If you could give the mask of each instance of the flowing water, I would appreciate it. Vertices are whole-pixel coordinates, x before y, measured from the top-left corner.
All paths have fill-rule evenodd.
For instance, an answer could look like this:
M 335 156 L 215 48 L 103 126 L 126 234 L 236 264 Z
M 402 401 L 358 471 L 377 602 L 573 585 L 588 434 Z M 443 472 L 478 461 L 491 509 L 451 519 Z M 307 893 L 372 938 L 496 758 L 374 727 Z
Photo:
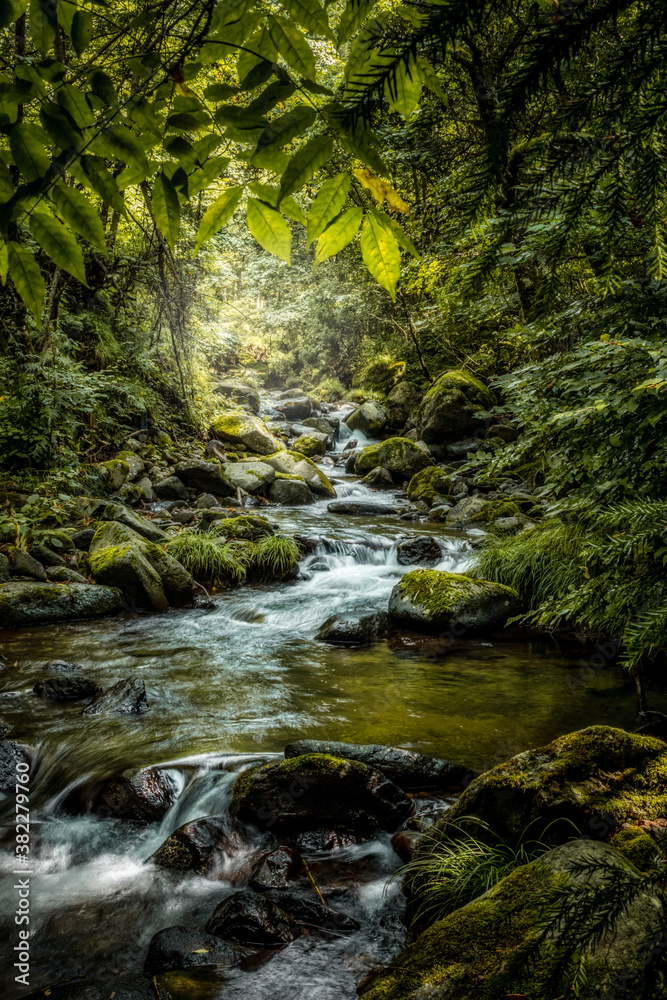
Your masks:
M 604 654 L 559 649 L 553 642 L 470 640 L 445 651 L 434 641 L 406 633 L 366 648 L 333 647 L 313 638 L 330 615 L 362 615 L 385 610 L 391 589 L 406 569 L 395 558 L 400 537 L 431 533 L 442 548 L 439 569 L 464 572 L 472 553 L 470 538 L 437 525 L 400 520 L 397 516 L 346 517 L 327 512 L 326 500 L 301 508 L 271 508 L 269 517 L 281 530 L 319 538 L 293 582 L 239 588 L 213 595 L 212 607 L 20 630 L 1 636 L 0 710 L 22 742 L 41 746 L 32 793 L 34 870 L 32 905 L 34 934 L 32 988 L 79 974 L 103 976 L 140 971 L 152 933 L 170 925 L 202 926 L 219 900 L 233 891 L 261 848 L 259 841 L 214 879 L 195 876 L 181 880 L 145 861 L 169 834 L 187 820 L 224 813 L 237 770 L 280 753 L 288 741 L 301 737 L 390 744 L 484 768 L 563 733 L 595 723 L 634 726 L 634 696 L 618 669 L 607 665 Z M 341 907 L 362 921 L 361 932 L 328 940 L 304 937 L 253 969 L 208 970 L 170 979 L 171 996 L 219 1000 L 352 1000 L 360 977 L 397 954 L 404 938 L 398 884 L 386 880 L 399 863 L 387 837 L 337 851 L 334 860 L 312 859 L 321 886 L 342 893 Z M 146 827 L 93 815 L 70 815 L 63 803 L 75 787 L 125 766 L 171 763 L 182 793 L 163 821 Z M 81 663 L 103 687 L 133 674 L 145 681 L 152 710 L 140 717 L 82 717 L 80 706 L 46 703 L 31 693 L 44 661 L 56 657 Z M 336 488 L 340 498 L 377 499 L 378 494 L 343 474 Z M 13 878 L 8 875 L 0 908 L 4 920 L 13 910 Z M 25 995 L 5 966 L 7 996 Z M 13 870 L 6 854 L 4 872 Z

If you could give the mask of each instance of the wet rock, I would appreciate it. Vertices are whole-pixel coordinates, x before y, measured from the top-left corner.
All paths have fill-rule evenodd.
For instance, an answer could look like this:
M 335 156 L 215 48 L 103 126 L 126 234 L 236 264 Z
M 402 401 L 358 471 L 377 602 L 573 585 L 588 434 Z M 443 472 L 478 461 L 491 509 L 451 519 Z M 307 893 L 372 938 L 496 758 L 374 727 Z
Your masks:
M 11 582 L 0 585 L 0 627 L 17 627 L 97 617 L 116 613 L 121 609 L 123 598 L 121 591 L 113 587 L 73 584 Z
M 192 459 L 177 463 L 175 470 L 176 475 L 187 487 L 208 492 L 220 497 L 234 496 L 236 492 L 236 487 L 221 470 L 219 463 Z
M 62 701 L 78 700 L 95 697 L 101 692 L 101 688 L 90 678 L 79 671 L 39 680 L 34 686 L 33 691 L 37 696 L 45 700 Z
M 111 522 L 115 521 L 131 530 L 150 542 L 155 543 L 162 543 L 168 541 L 168 536 L 156 525 L 149 520 L 126 507 L 119 504 L 108 503 L 95 512 L 99 519 Z
M 263 858 L 254 870 L 248 886 L 255 891 L 262 892 L 274 889 L 285 889 L 294 883 L 294 881 L 306 875 L 306 870 L 300 853 L 294 849 L 287 846 L 281 846 Z
M 385 612 L 358 618 L 339 616 L 332 616 L 326 620 L 315 635 L 316 640 L 328 642 L 332 644 L 358 646 L 376 643 L 387 635 L 390 627 L 390 617 Z
M 404 380 L 394 386 L 387 396 L 386 405 L 388 424 L 394 428 L 403 428 L 412 413 L 417 407 L 422 398 L 422 394 L 416 385 L 408 380 Z
M 294 835 L 302 832 L 331 827 L 335 821 L 336 828 L 373 836 L 379 829 L 394 830 L 411 811 L 411 803 L 400 789 L 378 771 L 357 761 L 340 759 L 328 755 L 308 754 L 249 768 L 238 776 L 234 785 L 229 812 L 241 821 L 269 830 L 278 835 Z
M 310 932 L 318 928 L 345 933 L 350 933 L 360 929 L 360 924 L 348 914 L 325 905 L 315 896 L 311 887 L 310 892 L 291 889 L 277 890 L 271 890 L 264 894 L 264 898 L 269 900 L 293 917 L 299 922 L 305 924 Z
M 212 509 L 219 508 L 220 505 L 216 497 L 209 493 L 203 493 L 195 500 L 195 507 L 198 509 Z
M 146 475 L 144 475 L 134 484 L 135 488 L 140 491 L 140 499 L 150 503 L 154 502 L 156 500 L 156 496 L 151 479 Z
M 283 414 L 288 421 L 292 422 L 307 418 L 311 415 L 312 409 L 312 405 L 308 397 L 304 395 L 292 398 L 281 399 L 276 406 L 276 409 Z
M 265 495 L 275 480 L 276 472 L 272 466 L 264 462 L 258 461 L 228 463 L 226 473 L 229 480 L 235 488 L 239 488 L 251 495 Z
M 10 795 L 14 793 L 17 780 L 17 764 L 32 764 L 32 752 L 30 748 L 11 740 L 0 740 L 0 792 Z
M 392 476 L 388 469 L 378 466 L 361 479 L 362 483 L 374 489 L 393 489 L 394 483 Z
M 299 478 L 277 478 L 271 487 L 269 494 L 269 499 L 276 503 L 287 505 L 303 505 L 312 503 L 316 500 L 310 489 L 305 481 Z
M 294 441 L 293 450 L 302 454 L 308 457 L 323 456 L 327 450 L 329 439 L 329 435 L 320 433 L 316 431 L 311 431 L 310 433 L 301 435 Z
M 316 496 L 331 498 L 336 496 L 335 490 L 331 483 L 321 470 L 308 458 L 298 452 L 283 450 L 267 456 L 265 459 L 277 472 L 293 476 L 298 476 L 302 478 Z
M 386 503 L 379 500 L 336 500 L 328 505 L 327 510 L 332 513 L 348 515 L 377 515 L 398 514 L 401 508 L 395 504 Z
M 281 946 L 297 939 L 302 932 L 295 919 L 262 895 L 249 890 L 242 890 L 226 898 L 216 908 L 206 924 L 205 931 L 218 937 L 243 944 L 270 947 Z
M 403 830 L 398 832 L 392 837 L 391 842 L 392 847 L 403 863 L 406 864 L 413 859 L 418 841 L 422 835 L 417 831 Z
M 356 408 L 345 418 L 345 422 L 352 432 L 359 431 L 367 437 L 376 438 L 380 436 L 387 423 L 387 412 L 381 405 L 373 401 L 367 401 Z
M 183 509 L 181 510 L 173 511 L 170 518 L 177 524 L 185 525 L 190 524 L 195 520 L 195 511 L 187 509 Z
M 142 714 L 149 710 L 144 681 L 136 677 L 130 677 L 117 683 L 104 691 L 88 706 L 83 710 L 82 715 L 93 716 L 101 714 Z
M 25 995 L 21 1000 L 110 1000 L 156 1000 L 156 994 L 152 982 L 138 975 L 113 976 L 101 981 L 76 980 L 51 986 Z
M 417 430 L 420 438 L 428 444 L 443 444 L 456 441 L 480 427 L 483 423 L 474 415 L 479 411 L 486 410 L 495 403 L 493 395 L 483 383 L 466 371 L 454 370 L 443 374 L 426 393 L 419 407 L 417 415 Z
M 81 574 L 68 566 L 56 565 L 46 567 L 46 573 L 48 580 L 52 582 L 69 583 L 73 583 L 87 585 L 89 581 Z
M 160 480 L 154 484 L 154 491 L 157 498 L 164 500 L 179 500 L 188 501 L 189 497 L 188 491 L 184 483 L 177 476 L 173 475 Z
M 354 470 L 358 475 L 364 475 L 379 466 L 386 468 L 391 474 L 395 483 L 401 483 L 412 478 L 416 473 L 428 466 L 432 465 L 432 460 L 414 443 L 402 437 L 392 437 L 381 443 L 364 448 L 357 457 L 355 461 Z
M 117 458 L 125 462 L 128 466 L 128 470 L 127 482 L 134 482 L 143 476 L 144 470 L 144 463 L 142 459 L 131 450 L 127 449 L 119 453 Z
M 71 536 L 73 542 L 77 550 L 84 551 L 88 550 L 96 529 L 89 528 L 85 528 L 78 531 L 73 532 Z
M 65 560 L 43 543 L 40 542 L 31 546 L 28 553 L 31 557 L 41 563 L 44 567 L 53 566 L 66 566 Z
M 224 441 L 238 448 L 262 455 L 268 455 L 273 453 L 281 447 L 280 442 L 271 434 L 262 420 L 250 414 L 223 414 L 213 422 L 212 429 L 216 436 Z
M 419 569 L 407 573 L 393 589 L 389 601 L 388 612 L 393 619 L 419 631 L 452 633 L 460 638 L 465 634 L 469 637 L 502 629 L 509 618 L 520 614 L 522 607 L 518 594 L 509 587 L 461 575 L 434 570 Z
M 297 834 L 293 839 L 296 846 L 304 855 L 330 854 L 344 848 L 362 843 L 367 839 L 369 835 L 328 827 L 321 827 L 316 829 L 303 831 Z
M 120 818 L 148 823 L 156 822 L 162 819 L 181 793 L 184 783 L 184 778 L 180 772 L 172 768 L 149 767 L 138 769 L 127 769 L 120 774 L 106 780 L 96 793 L 91 806 L 93 812 L 99 816 Z
M 255 388 L 249 384 L 234 380 L 229 379 L 217 383 L 214 387 L 214 392 L 227 398 L 232 400 L 237 403 L 248 406 L 255 414 L 259 412 L 261 400 L 259 394 Z
M 46 581 L 46 573 L 42 564 L 35 558 L 26 551 L 12 545 L 7 551 L 10 561 L 10 574 L 13 576 L 30 576 L 37 580 Z
M 349 474 L 354 474 L 355 470 L 356 459 L 361 452 L 362 449 L 353 448 L 347 455 L 345 462 L 345 471 Z
M 444 791 L 467 786 L 479 772 L 461 765 L 408 750 L 376 744 L 362 745 L 333 741 L 323 741 L 304 739 L 289 743 L 284 750 L 286 759 L 309 754 L 323 754 L 338 758 L 358 761 L 381 772 L 398 787 L 405 791 L 435 790 Z
M 50 672 L 57 674 L 78 674 L 82 673 L 82 666 L 71 661 L 61 660 L 56 659 L 56 660 L 47 661 L 43 667 Z
M 227 463 L 227 456 L 226 451 L 221 441 L 212 440 L 207 443 L 205 452 L 207 459 L 215 459 L 222 463 Z
M 450 497 L 453 491 L 452 480 L 448 470 L 434 465 L 423 469 L 411 478 L 408 488 L 408 499 L 414 502 L 419 501 L 425 502 L 429 507 L 441 503 L 443 497 Z
M 399 543 L 397 547 L 397 560 L 400 565 L 412 565 L 428 563 L 436 564 L 442 560 L 442 553 L 438 542 L 430 535 L 414 537 Z
M 310 428 L 327 435 L 332 439 L 338 430 L 340 423 L 339 419 L 335 417 L 310 417 L 303 420 L 303 426 Z
M 246 839 L 240 830 L 215 817 L 205 817 L 187 823 L 175 830 L 147 861 L 160 867 L 174 871 L 207 874 L 223 862 L 225 857 L 237 857 L 248 845 Z
M 144 975 L 151 977 L 166 971 L 212 965 L 225 968 L 236 966 L 251 952 L 247 949 L 223 940 L 218 937 L 190 927 L 176 926 L 159 930 L 151 940 L 144 966 Z

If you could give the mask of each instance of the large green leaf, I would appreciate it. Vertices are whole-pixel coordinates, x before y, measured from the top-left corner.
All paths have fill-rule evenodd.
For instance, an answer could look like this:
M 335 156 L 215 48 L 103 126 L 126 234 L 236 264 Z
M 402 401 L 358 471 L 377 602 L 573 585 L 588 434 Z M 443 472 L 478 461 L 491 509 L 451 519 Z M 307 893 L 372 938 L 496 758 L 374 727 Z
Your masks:
M 237 73 L 242 89 L 252 89 L 253 86 L 258 85 L 271 75 L 271 65 L 277 60 L 277 51 L 266 24 L 252 34 L 243 48 L 239 53 L 237 64 Z M 253 73 L 258 67 L 262 67 L 262 71 L 257 78 L 249 79 Z M 269 72 L 263 79 L 261 78 L 265 72 Z
M 7 202 L 14 196 L 15 190 L 11 173 L 4 160 L 0 158 L 0 204 Z
M 9 274 L 19 295 L 37 323 L 40 320 L 44 304 L 46 293 L 45 282 L 40 270 L 32 254 L 22 246 L 14 242 L 10 242 L 8 248 L 8 254 Z
M 0 247 L 0 280 L 3 286 L 6 284 L 9 266 L 9 247 L 7 243 L 3 243 Z
M 141 169 L 146 177 L 150 172 L 147 157 L 139 138 L 124 126 L 116 125 L 98 134 L 91 147 L 99 154 L 109 159 L 117 159 L 126 164 Z
M 78 281 L 87 286 L 83 256 L 77 241 L 67 228 L 52 215 L 41 212 L 34 212 L 29 217 L 29 225 L 31 233 L 38 244 L 55 264 L 63 270 L 73 275 Z
M 252 165 L 272 172 L 278 175 L 282 174 L 288 166 L 290 158 L 288 154 L 273 146 L 269 146 L 251 155 Z
M 315 266 L 344 249 L 357 234 L 363 217 L 363 210 L 359 207 L 352 207 L 345 212 L 324 231 L 318 240 L 315 258 Z
M 333 40 L 333 35 L 329 26 L 327 14 L 317 0 L 281 0 L 282 5 L 290 17 L 307 31 L 316 34 L 325 36 Z
M 311 206 L 307 222 L 308 246 L 319 237 L 340 212 L 345 202 L 351 183 L 350 174 L 340 173 L 334 177 L 323 182 L 316 197 Z
M 42 104 L 40 110 L 40 120 L 45 129 L 57 147 L 65 150 L 69 145 L 76 149 L 80 148 L 83 143 L 83 139 L 81 131 L 77 126 L 75 122 L 65 109 L 54 102 L 48 101 Z
M 249 198 L 247 208 L 247 221 L 250 231 L 260 245 L 271 253 L 290 264 L 291 232 L 289 225 L 280 213 L 254 198 Z
M 77 86 L 71 84 L 61 85 L 57 92 L 57 97 L 59 103 L 69 115 L 79 129 L 83 129 L 94 124 L 95 116 L 89 104 L 85 93 Z
M 295 71 L 306 78 L 314 79 L 316 74 L 315 56 L 305 37 L 293 23 L 282 17 L 271 15 L 269 21 L 271 38 L 278 52 Z
M 312 125 L 316 117 L 316 110 L 309 105 L 300 104 L 280 117 L 271 120 L 260 136 L 257 145 L 257 153 L 269 146 L 279 148 L 301 134 Z
M 410 60 L 407 64 L 403 62 L 398 66 L 394 75 L 385 81 L 384 90 L 385 96 L 392 109 L 399 112 L 406 121 L 418 105 L 421 94 L 423 84 L 420 70 L 414 60 Z
M 401 263 L 400 250 L 396 239 L 391 230 L 383 225 L 372 213 L 365 217 L 360 240 L 360 245 L 364 262 L 369 271 L 378 283 L 388 291 L 394 301 L 396 296 L 396 287 L 401 271 Z
M 381 210 L 375 208 L 371 210 L 373 215 L 379 220 L 382 225 L 391 230 L 399 246 L 409 252 L 415 258 L 420 260 L 421 256 L 411 240 L 407 235 L 399 223 Z
M 43 130 L 38 126 L 32 124 L 24 123 L 12 127 L 9 134 L 10 149 L 16 165 L 27 181 L 34 181 L 44 176 L 51 165 L 51 159 L 46 150 L 44 141 L 46 136 Z
M 0 0 L 0 29 L 8 27 L 20 17 L 25 11 L 26 7 L 26 3 L 21 0 Z
M 430 90 L 440 99 L 443 104 L 448 104 L 448 97 L 441 83 L 433 66 L 423 57 L 419 57 L 417 61 L 424 85 Z
M 343 9 L 337 32 L 337 40 L 339 46 L 349 40 L 359 27 L 365 20 L 375 4 L 376 0 L 356 0 L 356 2 L 350 2 L 348 0 Z
M 30 33 L 33 44 L 45 58 L 54 43 L 57 25 L 56 4 L 48 0 L 31 0 L 29 18 Z
M 202 167 L 195 170 L 190 174 L 188 188 L 189 198 L 210 186 L 213 182 L 219 178 L 230 162 L 228 157 L 212 157 L 206 161 Z
M 152 211 L 156 224 L 173 250 L 179 235 L 181 212 L 179 199 L 175 187 L 165 174 L 162 172 L 157 175 L 153 184 L 152 195 Z
M 214 101 L 226 100 L 229 97 L 239 93 L 239 88 L 225 83 L 214 83 L 205 88 L 203 95 L 207 100 Z
M 292 157 L 283 175 L 281 183 L 281 196 L 286 197 L 301 188 L 332 156 L 334 145 L 333 140 L 330 136 L 320 135 L 312 138 Z
M 243 193 L 243 189 L 240 185 L 226 189 L 209 207 L 202 218 L 199 226 L 196 239 L 195 254 L 203 244 L 214 236 L 227 222 L 235 212 Z
M 90 44 L 92 37 L 93 25 L 92 16 L 89 12 L 78 9 L 73 18 L 71 30 L 71 37 L 73 45 L 78 56 L 82 54 Z
M 106 255 L 106 247 L 104 229 L 98 213 L 85 195 L 77 189 L 60 182 L 50 191 L 50 198 L 56 210 L 70 228 L 89 243 Z
M 287 196 L 282 199 L 280 203 L 280 211 L 288 218 L 305 226 L 307 221 L 304 212 L 292 196 Z
M 125 208 L 124 199 L 118 187 L 117 181 L 106 167 L 102 158 L 89 154 L 80 157 L 81 171 L 77 178 L 82 183 L 90 188 L 107 204 L 115 211 L 125 216 Z M 73 172 L 74 163 L 70 167 L 70 172 Z

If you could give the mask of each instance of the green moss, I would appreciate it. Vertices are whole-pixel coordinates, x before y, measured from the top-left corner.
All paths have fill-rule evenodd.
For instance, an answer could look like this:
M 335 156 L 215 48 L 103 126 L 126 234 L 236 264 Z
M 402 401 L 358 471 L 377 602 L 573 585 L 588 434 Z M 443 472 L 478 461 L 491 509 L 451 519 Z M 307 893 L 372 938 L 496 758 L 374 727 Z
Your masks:
M 435 466 L 428 466 L 415 474 L 410 481 L 408 488 L 408 499 L 413 502 L 420 500 L 426 501 L 430 505 L 443 497 L 450 496 L 452 492 L 451 480 L 448 474 L 442 469 Z
M 287 473 L 276 472 L 275 480 L 290 480 L 305 483 L 305 479 L 299 475 L 285 474 Z
M 491 391 L 478 379 L 470 373 L 462 370 L 451 370 L 442 374 L 424 396 L 425 401 L 446 390 L 448 384 L 467 395 L 472 389 L 477 397 L 487 406 L 495 405 L 495 399 Z
M 254 541 L 274 534 L 273 528 L 265 517 L 252 515 L 246 515 L 215 521 L 210 530 L 210 534 L 227 538 L 240 538 Z
M 392 437 L 376 445 L 366 447 L 357 457 L 355 463 L 355 474 L 364 475 L 380 465 L 387 468 L 392 474 L 395 480 L 400 481 L 406 479 L 410 480 L 419 472 L 426 467 L 434 465 L 432 461 L 417 445 L 405 438 L 397 437 Z
M 658 861 L 664 860 L 664 855 L 655 841 L 640 827 L 622 829 L 611 838 L 610 843 L 616 849 L 641 872 L 647 871 L 654 867 Z
M 445 616 L 453 611 L 464 599 L 478 595 L 480 587 L 488 588 L 492 586 L 496 593 L 516 597 L 516 593 L 509 588 L 499 585 L 491 585 L 486 581 L 458 574 L 449 573 L 437 570 L 417 569 L 404 575 L 400 583 L 400 593 L 414 605 L 424 608 L 428 615 L 435 617 Z
M 129 552 L 133 550 L 133 546 L 129 544 L 123 545 L 113 545 L 100 548 L 90 554 L 90 571 L 94 577 L 101 575 L 119 559 L 124 556 Z
M 476 513 L 470 516 L 469 523 L 483 523 L 487 524 L 492 522 L 499 518 L 512 517 L 520 517 L 522 512 L 518 506 L 514 502 L 503 500 L 487 501 L 484 507 Z

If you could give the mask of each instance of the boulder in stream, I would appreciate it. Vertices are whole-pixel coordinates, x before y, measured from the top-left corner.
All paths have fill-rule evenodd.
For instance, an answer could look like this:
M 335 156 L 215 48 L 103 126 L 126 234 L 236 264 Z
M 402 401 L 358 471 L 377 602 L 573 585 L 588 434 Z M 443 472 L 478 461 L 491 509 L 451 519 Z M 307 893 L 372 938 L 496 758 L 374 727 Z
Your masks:
M 378 466 L 370 471 L 367 475 L 362 478 L 362 483 L 372 489 L 383 490 L 393 489 L 395 485 L 391 474 L 388 469 L 382 466 Z
M 315 635 L 315 639 L 337 645 L 348 645 L 352 646 L 369 645 L 377 642 L 388 634 L 390 626 L 390 618 L 385 612 L 359 618 L 339 616 L 335 615 L 326 620 Z
M 81 713 L 87 716 L 93 716 L 101 714 L 143 714 L 149 710 L 144 681 L 136 677 L 130 677 L 118 682 L 98 695 Z
M 315 502 L 315 497 L 302 477 L 293 476 L 277 473 L 276 478 L 269 492 L 269 498 L 272 502 L 287 505 L 303 505 Z
M 276 472 L 274 468 L 266 462 L 255 461 L 228 463 L 226 474 L 229 480 L 235 488 L 239 488 L 248 494 L 265 496 L 275 480 Z
M 205 491 L 221 497 L 235 496 L 236 486 L 227 478 L 227 474 L 222 472 L 220 465 L 217 461 L 208 461 L 191 459 L 186 461 L 179 462 L 175 467 L 175 474 L 186 486 L 198 491 Z
M 264 947 L 278 947 L 296 940 L 302 933 L 300 926 L 294 918 L 279 907 L 263 894 L 259 894 L 247 889 L 233 894 L 220 902 L 207 922 L 205 929 L 207 933 L 242 944 Z
M 294 476 L 298 476 L 304 480 L 314 494 L 321 497 L 334 498 L 336 494 L 334 487 L 323 472 L 307 457 L 296 451 L 283 450 L 266 456 L 265 460 L 278 472 Z
M 387 611 L 395 622 L 405 624 L 418 631 L 451 633 L 458 638 L 484 634 L 502 629 L 509 618 L 520 614 L 523 607 L 516 591 L 503 585 L 461 575 L 436 570 L 418 569 L 405 574 L 392 590 Z
M 255 891 L 262 892 L 274 889 L 282 890 L 294 885 L 299 878 L 308 878 L 302 857 L 298 851 L 286 845 L 281 845 L 262 858 L 252 873 L 248 886 Z
M 401 790 L 380 772 L 360 762 L 318 754 L 306 754 L 287 759 L 253 766 L 240 774 L 234 783 L 230 811 L 238 820 L 272 832 L 278 836 L 287 837 L 307 831 L 335 828 L 364 836 L 372 836 L 380 830 L 394 831 L 411 812 L 411 802 Z
M 183 825 L 173 832 L 147 861 L 162 868 L 184 873 L 208 874 L 223 865 L 225 858 L 236 857 L 249 848 L 247 838 L 237 826 L 231 826 L 219 817 L 211 816 L 194 820 Z
M 78 584 L 38 583 L 13 581 L 0 585 L 0 628 L 19 627 L 97 617 L 116 613 L 121 609 L 123 601 L 122 591 L 114 587 Z
M 358 406 L 345 418 L 345 422 L 351 431 L 359 431 L 368 438 L 379 438 L 387 423 L 387 411 L 379 403 L 369 400 Z
M 427 563 L 435 564 L 441 561 L 442 553 L 439 544 L 433 536 L 424 535 L 422 536 L 414 536 L 399 543 L 397 547 L 397 560 L 400 565 L 415 565 Z
M 179 796 L 184 784 L 182 773 L 173 768 L 146 767 L 125 769 L 122 773 L 105 780 L 97 790 L 92 803 L 92 812 L 100 816 L 127 819 L 145 823 L 157 822 L 163 818 Z
M 287 421 L 292 422 L 301 420 L 307 418 L 311 415 L 313 408 L 310 399 L 304 394 L 298 394 L 294 393 L 291 398 L 281 398 L 276 405 L 276 410 L 284 415 Z
M 212 429 L 217 438 L 238 449 L 245 450 L 261 455 L 268 455 L 273 453 L 281 447 L 280 443 L 270 432 L 262 420 L 255 416 L 245 413 L 227 414 L 219 415 L 213 422 Z
M 332 931 L 340 933 L 350 933 L 359 929 L 360 925 L 357 920 L 345 913 L 323 904 L 316 896 L 312 885 L 308 890 L 288 889 L 274 889 L 265 893 L 264 898 L 269 900 L 293 917 L 300 923 L 304 924 L 311 934 L 319 929 Z
M 428 444 L 443 444 L 456 441 L 473 432 L 482 425 L 482 420 L 476 417 L 476 413 L 487 409 L 495 404 L 495 400 L 490 390 L 478 379 L 468 372 L 460 370 L 454 370 L 443 373 L 426 393 L 417 411 L 417 430 L 420 438 Z
M 236 966 L 252 951 L 192 927 L 174 926 L 165 928 L 156 933 L 151 940 L 144 966 L 144 975 L 152 977 L 168 971 L 211 965 L 224 968 Z
M 412 479 L 415 474 L 424 468 L 433 464 L 431 459 L 414 443 L 402 437 L 392 437 L 378 444 L 366 447 L 357 455 L 354 465 L 355 474 L 363 476 L 378 466 L 386 468 L 391 474 L 395 483 L 399 484 Z
M 189 498 L 188 490 L 183 481 L 178 477 L 174 475 L 170 475 L 154 484 L 154 492 L 157 497 L 162 500 L 181 500 L 187 502 Z
M 261 401 L 258 391 L 252 386 L 237 380 L 228 379 L 219 382 L 214 385 L 213 391 L 217 394 L 230 399 L 236 403 L 248 406 L 255 414 L 259 412 Z
M 398 514 L 401 509 L 400 505 L 383 502 L 380 500 L 337 500 L 327 505 L 327 508 L 330 513 L 359 516 L 377 516 L 393 514 Z
M 339 758 L 358 761 L 383 773 L 387 778 L 404 791 L 449 791 L 467 786 L 480 773 L 473 769 L 442 759 L 395 747 L 373 744 L 363 745 L 334 741 L 303 739 L 292 742 L 285 747 L 285 755 L 287 759 L 308 754 L 324 754 Z
M 395 385 L 387 396 L 386 403 L 387 417 L 389 426 L 399 429 L 404 426 L 421 401 L 422 393 L 414 383 L 408 380 L 403 380 Z
M 330 435 L 311 430 L 309 433 L 302 434 L 294 440 L 293 450 L 308 457 L 314 457 L 324 455 L 327 450 Z
M 35 683 L 33 691 L 40 698 L 51 701 L 65 701 L 78 700 L 95 697 L 101 692 L 101 688 L 89 677 L 80 671 L 46 678 Z

